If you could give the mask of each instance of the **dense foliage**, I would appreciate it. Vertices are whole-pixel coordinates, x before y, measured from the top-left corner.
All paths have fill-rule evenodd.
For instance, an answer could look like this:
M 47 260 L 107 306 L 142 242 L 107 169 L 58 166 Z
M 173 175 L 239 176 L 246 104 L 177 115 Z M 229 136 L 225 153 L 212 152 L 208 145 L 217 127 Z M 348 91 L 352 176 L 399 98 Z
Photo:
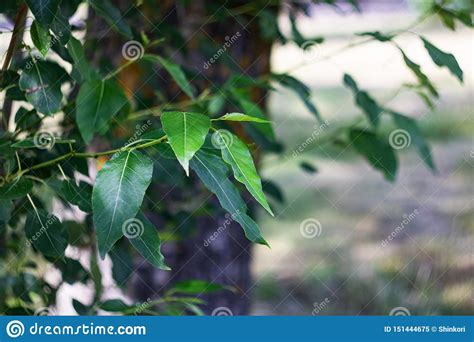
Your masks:
M 161 240 L 155 226 L 144 214 L 149 210 L 157 210 L 165 214 L 170 231 L 163 233 L 166 239 L 179 239 L 185 232 L 171 228 L 192 225 L 179 220 L 182 212 L 198 214 L 202 199 L 198 195 L 188 208 L 154 204 L 150 184 L 163 182 L 181 187 L 189 199 L 197 187 L 191 176 L 199 178 L 203 186 L 216 196 L 223 210 L 239 223 L 250 241 L 260 244 L 268 244 L 250 213 L 242 193 L 247 192 L 271 215 L 274 215 L 264 192 L 277 198 L 279 191 L 271 182 L 262 183 L 252 156 L 255 149 L 279 154 L 282 148 L 265 111 L 251 96 L 255 90 L 274 91 L 278 85 L 291 89 L 298 95 L 317 121 L 324 122 L 324 115 L 312 101 L 310 89 L 292 75 L 269 73 L 253 79 L 232 66 L 231 47 L 234 39 L 240 39 L 240 31 L 224 42 L 215 42 L 208 37 L 201 44 L 202 53 L 209 57 L 203 69 L 225 68 L 229 71 L 225 81 L 208 83 L 204 76 L 187 67 L 180 56 L 187 54 L 185 36 L 171 25 L 163 24 L 157 32 L 126 18 L 131 13 L 153 9 L 153 1 L 135 1 L 124 15 L 108 0 L 87 0 L 90 10 L 102 17 L 123 38 L 123 58 L 120 65 L 94 63 L 87 55 L 87 43 L 82 38 L 87 27 L 71 20 L 82 0 L 1 1 L 0 11 L 14 23 L 10 44 L 6 52 L 0 76 L 0 89 L 4 95 L 0 144 L 0 231 L 1 235 L 0 310 L 6 313 L 31 313 L 39 308 L 54 305 L 57 290 L 63 282 L 94 282 L 96 291 L 94 302 L 88 306 L 75 300 L 74 306 L 79 313 L 95 313 L 98 309 L 126 313 L 175 313 L 178 307 L 199 313 L 199 301 L 192 296 L 202 291 L 216 291 L 220 287 L 193 280 L 178 284 L 160 299 L 131 307 L 118 300 L 102 301 L 101 275 L 97 265 L 96 253 L 103 259 L 108 253 L 118 268 L 117 256 L 122 255 L 126 261 L 137 250 L 149 263 L 164 270 L 169 269 L 160 250 Z M 398 166 L 397 149 L 398 139 L 409 138 L 428 167 L 435 171 L 435 163 L 415 119 L 382 105 L 347 73 L 341 83 L 353 92 L 355 105 L 363 112 L 362 119 L 334 134 L 329 142 L 350 146 L 391 181 L 395 180 Z M 203 22 L 238 20 L 256 23 L 251 34 L 269 43 L 294 44 L 309 51 L 317 44 L 324 44 L 322 37 L 305 38 L 297 28 L 296 17 L 307 10 L 308 4 L 300 2 L 282 4 L 278 1 L 228 2 L 206 1 Z M 376 41 L 397 47 L 403 60 L 413 73 L 415 82 L 401 87 L 417 92 L 429 108 L 439 95 L 436 87 L 418 64 L 397 43 L 396 38 L 427 18 L 438 16 L 449 30 L 454 30 L 459 25 L 472 26 L 470 10 L 449 1 L 432 2 L 415 24 L 393 32 L 363 32 L 350 47 Z M 146 89 L 129 89 L 119 75 L 138 64 L 147 71 L 157 68 L 167 73 L 164 78 L 171 91 L 162 91 L 148 74 L 142 75 Z M 446 68 L 463 83 L 463 73 L 453 55 L 438 48 L 424 37 L 419 36 L 435 65 Z M 52 198 L 60 200 L 63 208 L 81 209 L 84 219 L 59 218 L 53 213 Z M 88 268 L 65 252 L 68 246 L 91 252 Z M 383 117 L 388 117 L 404 136 L 385 136 L 379 129 Z M 278 25 L 277 16 L 280 11 L 289 18 L 292 33 L 284 34 Z M 62 280 L 55 282 L 46 281 L 45 272 L 52 267 L 60 271 Z M 90 166 L 99 170 L 92 184 L 89 177 Z M 326 0 L 329 5 L 347 8 L 347 4 Z M 32 13 L 34 20 L 24 28 L 28 11 Z M 115 268 L 114 276 L 123 284 L 123 275 Z M 190 1 L 176 1 L 181 7 L 193 6 Z M 355 10 L 359 10 L 357 1 L 346 1 Z M 53 118 L 57 128 L 45 123 Z M 12 103 L 21 105 L 12 113 Z M 151 89 L 153 96 L 144 96 Z M 101 49 L 100 42 L 92 48 Z

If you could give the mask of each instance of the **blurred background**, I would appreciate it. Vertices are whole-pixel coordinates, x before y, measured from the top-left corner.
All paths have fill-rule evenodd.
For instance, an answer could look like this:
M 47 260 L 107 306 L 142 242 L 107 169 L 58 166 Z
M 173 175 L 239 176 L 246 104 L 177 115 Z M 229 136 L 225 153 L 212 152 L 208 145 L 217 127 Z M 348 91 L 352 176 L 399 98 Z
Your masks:
M 354 32 L 379 30 L 383 32 L 406 26 L 415 20 L 423 6 L 423 1 L 368 1 L 363 3 L 363 14 L 340 15 L 331 9 L 313 8 L 310 17 L 300 17 L 298 23 L 300 30 L 308 36 L 325 36 L 327 40 L 309 53 L 289 45 L 273 48 L 272 65 L 275 72 L 284 72 L 306 62 L 306 67 L 297 68 L 292 74 L 311 87 L 314 99 L 327 123 L 318 125 L 293 93 L 283 89 L 271 94 L 269 106 L 279 136 L 288 148 L 282 157 L 268 156 L 263 163 L 263 176 L 281 185 L 286 203 L 277 207 L 275 220 L 262 213 L 260 223 L 273 249 L 256 246 L 253 261 L 255 299 L 251 313 L 261 315 L 351 315 L 364 314 L 387 315 L 393 310 L 414 315 L 473 314 L 474 247 L 473 176 L 474 154 L 473 77 L 474 41 L 472 31 L 459 26 L 455 34 L 441 28 L 439 21 L 427 21 L 411 30 L 426 37 L 442 49 L 454 54 L 465 74 L 464 87 L 444 69 L 439 69 L 433 64 L 415 33 L 401 36 L 399 42 L 409 56 L 421 66 L 439 88 L 441 97 L 435 110 L 429 110 L 415 94 L 406 91 L 396 92 L 400 84 L 413 81 L 413 76 L 403 63 L 398 50 L 389 44 L 374 42 L 337 53 L 339 48 L 350 43 Z M 324 145 L 324 139 L 359 115 L 349 90 L 340 86 L 344 72 L 351 74 L 361 87 L 367 90 L 382 103 L 420 119 L 420 124 L 431 145 L 438 172 L 433 175 L 409 147 L 403 150 L 396 182 L 388 183 L 363 160 L 347 149 Z M 305 172 L 300 163 L 312 165 L 317 172 Z M 309 236 L 303 227 L 313 221 L 313 231 Z M 392 128 L 387 121 L 383 127 L 389 133 Z M 303 153 L 295 153 L 300 145 L 305 147 Z M 310 144 L 304 143 L 309 136 L 315 138 Z

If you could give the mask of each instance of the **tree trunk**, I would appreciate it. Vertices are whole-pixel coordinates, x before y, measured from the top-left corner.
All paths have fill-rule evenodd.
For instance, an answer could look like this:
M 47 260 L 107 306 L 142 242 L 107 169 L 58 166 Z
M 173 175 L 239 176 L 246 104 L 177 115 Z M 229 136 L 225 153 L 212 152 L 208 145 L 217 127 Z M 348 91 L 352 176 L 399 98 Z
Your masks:
M 250 264 L 251 260 L 251 245 L 244 235 L 241 227 L 236 222 L 231 222 L 221 209 L 215 214 L 197 218 L 194 225 L 194 234 L 180 241 L 167 243 L 162 246 L 166 261 L 173 271 L 160 271 L 137 257 L 134 264 L 137 269 L 131 281 L 130 292 L 132 296 L 141 301 L 158 297 L 175 283 L 182 280 L 198 279 L 231 286 L 236 291 L 222 291 L 200 295 L 207 303 L 203 309 L 208 314 L 221 307 L 235 315 L 243 315 L 249 313 L 251 280 Z M 270 44 L 258 40 L 258 34 L 252 35 L 252 30 L 256 29 L 256 22 L 246 24 L 230 18 L 224 23 L 213 23 L 202 27 L 196 22 L 196 18 L 207 16 L 203 11 L 203 1 L 194 1 L 191 6 L 184 8 L 177 7 L 174 3 L 159 3 L 159 10 L 143 8 L 143 12 L 151 22 L 165 22 L 173 25 L 184 35 L 187 54 L 176 54 L 172 59 L 204 76 L 205 83 L 197 85 L 201 90 L 210 85 L 221 85 L 229 78 L 230 70 L 218 65 L 207 68 L 203 67 L 211 56 L 205 56 L 197 48 L 200 37 L 208 35 L 218 44 L 223 44 L 238 32 L 240 37 L 231 47 L 231 56 L 241 73 L 251 77 L 269 73 Z M 107 24 L 100 18 L 92 14 L 89 23 L 88 36 L 101 40 L 94 42 L 102 48 L 93 50 L 94 40 L 89 51 L 97 64 L 104 60 L 120 63 L 123 38 L 110 31 L 105 38 L 101 38 L 101 34 L 107 31 Z M 168 195 L 161 201 L 166 202 L 168 198 L 182 198 L 182 189 L 158 184 L 152 184 L 153 192 Z M 157 227 L 164 226 L 164 218 L 155 212 L 150 212 L 146 214 Z M 172 82 L 162 84 L 171 100 L 177 90 Z M 120 0 L 113 3 L 123 11 L 127 11 L 128 0 Z M 265 92 L 254 93 L 254 101 L 262 106 Z M 215 196 L 205 203 L 215 208 L 220 208 Z M 203 194 L 203 188 L 198 186 L 198 181 L 194 180 L 197 193 Z M 248 207 L 253 208 L 251 200 Z M 155 18 L 158 12 L 161 18 Z

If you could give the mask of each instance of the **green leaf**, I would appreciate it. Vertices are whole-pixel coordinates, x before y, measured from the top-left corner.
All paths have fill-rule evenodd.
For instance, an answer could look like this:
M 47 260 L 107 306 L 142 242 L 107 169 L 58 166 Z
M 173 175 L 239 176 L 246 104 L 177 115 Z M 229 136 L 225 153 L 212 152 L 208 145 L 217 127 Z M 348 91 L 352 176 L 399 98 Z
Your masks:
M 168 60 L 163 59 L 159 56 L 146 54 L 144 58 L 152 61 L 153 62 L 158 62 L 170 75 L 183 92 L 191 98 L 195 98 L 190 84 L 180 66 Z
M 53 21 L 59 5 L 62 0 L 25 0 L 28 6 L 38 22 L 43 28 L 48 29 L 50 25 Z
M 123 302 L 122 300 L 118 299 L 112 299 L 103 302 L 99 304 L 99 308 L 105 311 L 112 312 L 124 312 L 128 311 L 133 308 Z
M 154 266 L 164 270 L 172 270 L 164 263 L 164 257 L 161 253 L 161 241 L 158 232 L 155 227 L 140 211 L 136 217 L 141 224 L 140 229 L 142 229 L 140 233 L 135 237 L 129 237 L 130 242 L 141 255 Z
M 454 75 L 458 78 L 461 83 L 463 83 L 463 72 L 458 63 L 454 55 L 445 52 L 441 50 L 422 37 L 422 41 L 430 56 L 434 63 L 440 67 L 446 66 L 451 72 Z
M 466 9 L 459 9 L 459 10 L 444 8 L 439 4 L 434 3 L 432 13 L 438 14 L 442 18 L 443 24 L 452 30 L 455 30 L 455 24 L 454 20 L 457 19 L 465 25 L 469 27 L 474 27 L 473 22 L 471 16 L 471 12 L 468 8 Z
M 273 216 L 273 212 L 270 208 L 263 192 L 260 178 L 257 173 L 252 157 L 248 148 L 238 137 L 230 133 L 226 133 L 226 135 L 230 134 L 230 138 L 224 135 L 222 131 L 219 130 L 214 133 L 221 143 L 221 151 L 223 159 L 231 166 L 234 173 L 234 177 L 240 182 L 245 185 L 247 189 L 258 202 Z
M 30 30 L 31 40 L 32 38 L 33 43 L 40 53 L 44 56 L 46 56 L 49 49 L 51 45 L 51 37 L 49 34 L 48 30 L 41 27 L 35 19 L 32 24 Z
M 93 218 L 96 231 L 99 250 L 101 257 L 104 258 L 107 253 L 118 239 L 124 235 L 124 231 L 128 223 L 133 221 L 142 203 L 145 192 L 151 181 L 153 169 L 153 161 L 143 154 L 137 151 L 132 150 L 116 154 L 112 159 L 108 161 L 98 173 L 92 196 Z
M 246 122 L 267 123 L 271 123 L 270 121 L 251 116 L 241 113 L 228 113 L 218 118 L 211 120 L 214 121 L 233 121 Z
M 93 312 L 91 312 L 91 306 L 87 306 L 75 299 L 73 299 L 72 302 L 73 307 L 77 314 L 81 316 L 84 316 L 93 314 Z
M 97 73 L 90 65 L 87 60 L 85 56 L 83 47 L 79 41 L 75 37 L 71 37 L 67 45 L 67 49 L 74 62 L 74 68 L 78 71 L 79 81 L 80 82 L 94 78 L 97 79 L 99 78 Z
M 390 113 L 395 123 L 399 128 L 408 132 L 410 139 L 413 143 L 417 149 L 419 154 L 422 159 L 431 170 L 435 171 L 436 169 L 432 158 L 431 151 L 429 146 L 426 142 L 417 124 L 416 120 L 401 114 L 391 111 Z
M 203 280 L 188 280 L 184 281 L 177 282 L 169 292 L 170 293 L 181 293 L 191 295 L 198 295 L 206 293 L 210 293 L 226 289 L 226 287 L 222 285 L 213 283 Z
M 439 95 L 436 89 L 429 79 L 422 71 L 420 65 L 417 64 L 410 59 L 408 57 L 404 52 L 404 51 L 400 49 L 401 53 L 402 53 L 405 64 L 410 68 L 415 75 L 419 82 L 421 86 L 425 87 L 433 96 L 438 97 Z
M 263 190 L 264 192 L 275 200 L 282 204 L 285 202 L 285 198 L 280 186 L 273 182 L 269 180 L 265 180 L 262 182 Z
M 318 110 L 315 106 L 311 101 L 311 92 L 310 88 L 300 81 L 294 77 L 287 74 L 273 74 L 271 77 L 278 81 L 281 85 L 286 87 L 290 89 L 296 93 L 301 99 L 304 103 L 307 108 L 317 119 L 321 121 L 321 117 Z
M 166 112 L 161 115 L 161 120 L 164 132 L 167 134 L 168 140 L 179 162 L 183 167 L 187 175 L 189 175 L 189 161 L 204 143 L 206 137 L 210 127 L 210 122 L 209 118 L 201 114 L 185 112 Z
M 68 21 L 68 18 L 62 13 L 61 6 L 60 9 L 57 13 L 51 25 L 51 29 L 54 34 L 56 39 L 63 45 L 67 44 L 69 40 L 71 37 L 71 27 Z
M 68 233 L 56 216 L 49 215 L 44 209 L 35 209 L 28 212 L 25 228 L 26 235 L 30 243 L 39 251 L 44 255 L 50 257 L 64 257 L 64 252 L 68 244 Z
M 71 180 L 65 180 L 61 181 L 56 179 L 51 179 L 53 180 L 48 181 L 48 185 L 52 187 L 62 199 L 68 202 L 79 207 L 82 211 L 87 212 L 92 212 L 91 196 L 92 196 L 92 187 L 88 184 L 84 182 L 80 182 L 78 186 Z
M 247 207 L 240 195 L 237 189 L 228 178 L 228 167 L 220 157 L 207 153 L 201 150 L 195 156 L 190 163 L 191 168 L 195 171 L 203 183 L 210 191 L 216 195 L 222 207 L 230 214 L 232 219 L 239 223 L 242 227 L 246 236 L 250 241 L 268 246 L 268 244 L 262 236 L 259 227 L 251 218 L 246 215 Z
M 349 87 L 352 91 L 356 101 L 357 106 L 358 106 L 362 109 L 369 119 L 370 123 L 375 127 L 377 126 L 380 120 L 380 114 L 384 111 L 371 96 L 365 91 L 359 89 L 354 79 L 348 74 L 344 74 L 344 81 L 345 85 Z
M 233 97 L 243 112 L 252 117 L 255 117 L 266 121 L 266 116 L 258 105 L 252 101 L 245 95 L 238 91 L 234 90 L 232 92 Z M 268 139 L 274 142 L 275 138 L 275 134 L 273 128 L 271 124 L 259 124 L 253 126 L 260 132 Z
M 64 75 L 60 75 L 59 70 L 61 70 L 58 65 L 50 62 L 42 61 L 31 61 L 30 68 L 25 68 L 20 76 L 19 85 L 21 90 L 25 92 L 26 99 L 33 105 L 38 112 L 48 115 L 54 114 L 60 110 L 63 96 L 61 90 L 61 77 Z
M 2 233 L 3 232 L 6 225 L 10 219 L 12 211 L 13 211 L 13 201 L 9 200 L 0 199 L 0 233 Z
M 111 80 L 89 80 L 82 84 L 77 98 L 76 113 L 76 119 L 79 130 L 85 142 L 88 143 L 92 140 L 94 133 L 103 130 L 108 124 L 110 120 L 128 101 L 121 87 Z
M 390 35 L 384 34 L 379 31 L 372 31 L 368 32 L 364 32 L 356 34 L 358 36 L 368 36 L 373 38 L 381 42 L 386 42 L 391 40 L 395 37 L 392 35 Z
M 33 184 L 31 180 L 25 177 L 21 177 L 9 183 L 4 184 L 0 188 L 0 199 L 6 200 L 10 200 L 20 198 L 25 196 L 32 190 Z
M 311 174 L 317 173 L 318 172 L 317 168 L 313 166 L 313 165 L 308 162 L 304 162 L 304 161 L 300 163 L 300 167 L 305 171 Z
M 65 256 L 64 260 L 58 260 L 53 264 L 61 271 L 62 279 L 63 281 L 69 283 L 67 284 L 72 284 L 76 282 L 80 282 L 85 283 L 89 278 L 89 273 L 85 270 L 80 262 L 74 259 L 69 258 Z
M 118 241 L 109 252 L 109 256 L 112 261 L 112 276 L 118 286 L 122 288 L 126 287 L 128 282 L 131 278 L 131 276 L 134 271 L 134 259 L 131 253 L 130 243 L 124 239 L 119 239 Z
M 88 0 L 88 2 L 94 9 L 98 14 L 104 18 L 111 27 L 124 36 L 130 39 L 134 38 L 133 37 L 132 30 L 124 21 L 123 16 L 117 8 L 108 0 Z
M 398 162 L 393 149 L 388 142 L 379 139 L 375 133 L 368 131 L 357 129 L 352 129 L 349 134 L 351 142 L 354 146 L 356 151 L 365 157 L 373 167 L 383 172 L 386 179 L 390 181 L 394 181 L 396 175 Z

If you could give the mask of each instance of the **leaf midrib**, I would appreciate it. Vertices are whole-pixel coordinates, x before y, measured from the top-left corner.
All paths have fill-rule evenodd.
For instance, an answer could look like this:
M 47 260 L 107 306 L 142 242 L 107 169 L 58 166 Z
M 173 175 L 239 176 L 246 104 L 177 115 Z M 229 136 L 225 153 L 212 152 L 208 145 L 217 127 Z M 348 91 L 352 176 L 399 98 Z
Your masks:
M 93 126 L 91 127 L 95 127 L 98 116 L 98 113 L 100 108 L 102 104 L 104 91 L 105 89 L 105 83 L 104 81 L 100 81 L 101 85 L 100 93 L 98 102 L 96 108 L 94 116 Z
M 122 171 L 119 182 L 118 189 L 115 199 L 114 208 L 112 215 L 111 223 L 110 224 L 108 229 L 107 236 L 105 240 L 106 245 L 110 236 L 111 229 L 114 223 L 115 219 L 116 211 L 118 203 L 118 198 L 120 194 L 122 185 L 123 178 L 126 170 L 129 157 L 131 153 L 132 152 L 128 152 L 127 155 Z

